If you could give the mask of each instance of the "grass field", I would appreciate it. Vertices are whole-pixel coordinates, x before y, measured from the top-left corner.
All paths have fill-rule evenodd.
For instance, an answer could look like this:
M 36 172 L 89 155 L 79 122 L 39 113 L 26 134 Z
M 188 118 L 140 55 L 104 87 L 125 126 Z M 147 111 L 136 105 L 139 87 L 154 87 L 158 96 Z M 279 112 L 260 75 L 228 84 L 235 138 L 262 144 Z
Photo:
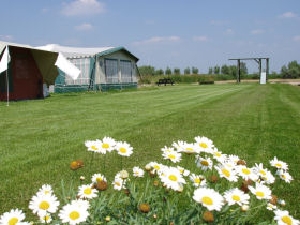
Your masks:
M 289 171 L 295 180 L 290 184 L 284 186 L 278 185 L 274 192 L 286 200 L 289 212 L 296 218 L 300 218 L 299 206 L 300 178 L 299 152 L 300 144 L 299 132 L 300 124 L 300 87 L 294 86 L 273 84 L 275 85 L 213 85 L 209 86 L 187 85 L 141 88 L 136 91 L 127 91 L 111 93 L 84 93 L 54 94 L 44 100 L 13 102 L 7 107 L 5 102 L 0 102 L 0 155 L 0 175 L 1 179 L 0 192 L 0 214 L 12 208 L 27 209 L 29 200 L 44 183 L 50 183 L 59 193 L 62 180 L 69 181 L 73 178 L 73 174 L 69 167 L 71 161 L 78 159 L 84 160 L 86 166 L 80 171 L 81 175 L 87 176 L 98 171 L 112 178 L 119 169 L 119 162 L 112 158 L 107 157 L 105 165 L 89 166 L 90 157 L 84 145 L 84 141 L 109 136 L 119 140 L 125 140 L 133 146 L 134 152 L 130 159 L 122 163 L 125 168 L 130 168 L 135 165 L 143 166 L 150 161 L 154 161 L 160 158 L 162 147 L 171 145 L 173 141 L 184 140 L 192 142 L 195 136 L 205 136 L 213 140 L 216 147 L 224 153 L 236 154 L 247 161 L 249 165 L 261 162 L 269 166 L 269 161 L 275 156 L 289 165 Z

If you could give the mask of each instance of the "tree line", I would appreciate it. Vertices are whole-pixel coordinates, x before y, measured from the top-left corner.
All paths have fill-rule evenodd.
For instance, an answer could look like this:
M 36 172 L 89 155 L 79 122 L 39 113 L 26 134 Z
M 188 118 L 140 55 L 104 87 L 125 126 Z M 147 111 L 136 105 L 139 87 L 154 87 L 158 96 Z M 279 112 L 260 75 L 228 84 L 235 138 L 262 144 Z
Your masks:
M 189 66 L 184 69 L 183 72 L 177 67 L 172 70 L 169 66 L 164 70 L 160 69 L 156 70 L 154 66 L 148 65 L 143 65 L 138 67 L 139 72 L 140 76 L 173 75 L 199 75 L 199 71 L 197 67 L 194 66 L 190 67 Z M 290 61 L 287 65 L 283 65 L 279 74 L 273 71 L 270 75 L 280 78 L 300 78 L 300 65 L 295 59 L 294 61 Z M 237 65 L 229 65 L 225 64 L 221 66 L 217 65 L 208 68 L 208 72 L 202 75 L 227 75 L 231 77 L 236 78 L 237 72 Z M 247 66 L 244 62 L 240 62 L 240 70 L 241 76 L 249 75 Z M 259 78 L 259 74 L 255 74 L 258 76 Z

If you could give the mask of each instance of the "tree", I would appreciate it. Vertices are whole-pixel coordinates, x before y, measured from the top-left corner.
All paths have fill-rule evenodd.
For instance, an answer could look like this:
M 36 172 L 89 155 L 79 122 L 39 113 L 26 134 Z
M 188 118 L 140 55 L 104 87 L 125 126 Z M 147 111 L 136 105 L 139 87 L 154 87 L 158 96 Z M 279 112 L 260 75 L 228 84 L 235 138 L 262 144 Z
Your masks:
M 142 65 L 144 66 L 139 66 L 138 69 L 141 76 L 154 75 L 155 73 L 155 68 L 153 66 L 147 65 Z
M 167 75 L 171 75 L 171 70 L 168 66 L 165 71 L 166 76 Z
M 229 68 L 225 63 L 223 66 L 222 64 L 221 70 L 221 74 L 227 75 L 231 74 L 228 72 L 230 72 Z
M 216 74 L 220 74 L 220 66 L 219 65 L 215 65 L 213 69 L 213 73 Z
M 298 64 L 296 60 L 289 62 L 287 67 L 286 65 L 282 66 L 281 71 L 282 77 L 285 78 L 296 78 L 300 77 L 300 64 Z
M 198 74 L 199 71 L 198 68 L 193 66 L 192 69 L 192 74 Z
M 187 75 L 189 75 L 191 72 L 190 67 L 186 67 L 184 70 L 184 74 Z
M 155 71 L 155 75 L 163 75 L 164 73 L 165 72 L 161 69 Z
M 175 76 L 176 75 L 180 75 L 180 69 L 179 68 L 175 68 L 174 71 Z

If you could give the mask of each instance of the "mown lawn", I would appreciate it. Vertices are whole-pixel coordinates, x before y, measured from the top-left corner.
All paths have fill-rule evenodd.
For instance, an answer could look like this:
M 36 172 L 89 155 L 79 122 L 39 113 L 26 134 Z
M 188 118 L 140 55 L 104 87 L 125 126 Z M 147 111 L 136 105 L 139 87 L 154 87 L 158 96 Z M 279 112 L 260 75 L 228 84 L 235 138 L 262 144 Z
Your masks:
M 61 181 L 68 182 L 74 178 L 74 173 L 69 168 L 70 162 L 77 159 L 85 161 L 85 166 L 77 175 L 83 175 L 87 177 L 96 172 L 105 174 L 108 178 L 112 179 L 116 172 L 120 170 L 120 162 L 107 156 L 105 165 L 88 165 L 91 158 L 84 145 L 85 140 L 102 139 L 105 135 L 130 143 L 134 149 L 134 154 L 127 160 L 122 162 L 123 167 L 130 168 L 136 165 L 143 167 L 147 162 L 161 160 L 161 147 L 172 145 L 173 141 L 182 140 L 192 142 L 195 136 L 206 136 L 214 141 L 215 146 L 224 153 L 236 154 L 247 161 L 249 165 L 261 162 L 267 165 L 274 156 L 288 164 L 290 174 L 295 178 L 292 183 L 284 186 L 280 185 L 276 186 L 274 192 L 286 200 L 288 211 L 296 218 L 300 217 L 299 207 L 300 177 L 299 153 L 300 143 L 299 133 L 300 123 L 300 87 L 294 86 L 273 84 L 275 85 L 215 85 L 209 86 L 185 85 L 149 88 L 142 88 L 136 91 L 109 93 L 83 93 L 53 94 L 44 100 L 12 102 L 7 107 L 5 102 L 0 102 L 0 155 L 0 176 L 1 180 L 0 191 L 0 214 L 12 208 L 27 210 L 29 201 L 43 183 L 50 183 L 59 193 L 61 189 Z

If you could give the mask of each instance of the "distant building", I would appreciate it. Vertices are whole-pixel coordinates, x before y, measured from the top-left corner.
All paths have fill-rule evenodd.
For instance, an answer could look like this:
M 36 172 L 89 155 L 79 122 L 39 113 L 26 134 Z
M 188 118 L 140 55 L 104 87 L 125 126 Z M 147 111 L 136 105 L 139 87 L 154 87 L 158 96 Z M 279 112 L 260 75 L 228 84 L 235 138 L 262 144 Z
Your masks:
M 43 49 L 51 51 L 60 52 L 81 71 L 79 77 L 75 80 L 70 77 L 65 75 L 60 69 L 58 77 L 56 78 L 54 90 L 56 92 L 74 92 L 92 90 L 106 91 L 112 89 L 117 89 L 136 88 L 139 73 L 136 65 L 138 58 L 136 57 L 123 47 L 88 48 L 66 47 L 52 44 L 52 45 L 41 46 L 39 49 Z

